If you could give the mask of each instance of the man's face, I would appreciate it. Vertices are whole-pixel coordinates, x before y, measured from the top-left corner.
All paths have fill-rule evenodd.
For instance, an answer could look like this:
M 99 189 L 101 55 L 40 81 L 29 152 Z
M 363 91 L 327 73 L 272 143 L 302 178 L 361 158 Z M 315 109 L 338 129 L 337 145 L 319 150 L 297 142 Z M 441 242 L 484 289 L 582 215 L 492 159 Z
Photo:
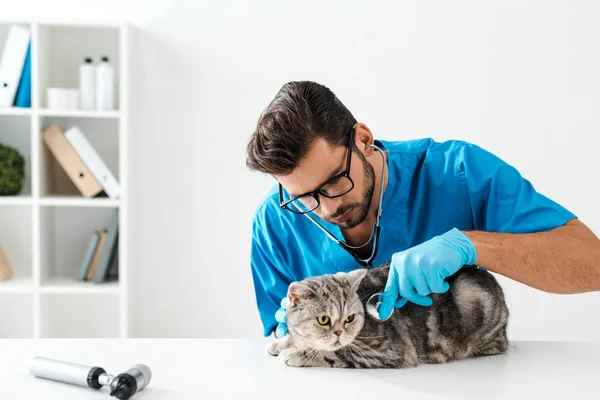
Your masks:
M 320 205 L 313 212 L 325 221 L 333 223 L 344 229 L 352 229 L 364 221 L 368 213 L 373 195 L 375 179 L 373 168 L 367 161 L 362 153 L 353 152 L 351 161 L 350 176 L 354 183 L 354 188 L 343 196 L 335 198 L 329 198 L 319 194 Z M 324 182 L 330 178 L 344 171 L 346 167 L 347 151 L 347 146 L 333 147 L 323 139 L 317 139 L 311 147 L 308 153 L 293 172 L 284 176 L 276 176 L 276 178 L 290 195 L 294 197 L 315 190 Z

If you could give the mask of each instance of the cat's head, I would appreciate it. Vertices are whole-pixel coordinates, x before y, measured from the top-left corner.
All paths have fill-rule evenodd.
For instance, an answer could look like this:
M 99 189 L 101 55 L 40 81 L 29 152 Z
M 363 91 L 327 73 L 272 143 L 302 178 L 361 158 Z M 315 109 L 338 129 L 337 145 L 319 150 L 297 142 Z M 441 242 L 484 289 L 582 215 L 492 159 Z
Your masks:
M 325 275 L 308 278 L 298 282 L 293 282 L 288 289 L 287 323 L 289 332 L 297 346 L 307 348 L 330 351 L 338 350 L 352 342 L 362 328 L 364 321 L 364 307 L 357 293 L 358 286 L 366 273 L 366 269 L 358 269 L 351 272 Z

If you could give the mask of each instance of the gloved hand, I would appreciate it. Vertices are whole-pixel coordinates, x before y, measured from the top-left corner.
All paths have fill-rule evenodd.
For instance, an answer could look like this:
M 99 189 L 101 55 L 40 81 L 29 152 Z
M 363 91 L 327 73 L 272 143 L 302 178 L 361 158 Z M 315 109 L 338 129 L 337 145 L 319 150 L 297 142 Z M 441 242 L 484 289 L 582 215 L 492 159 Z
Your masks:
M 281 338 L 287 335 L 288 332 L 287 327 L 287 318 L 286 309 L 288 304 L 288 300 L 287 296 L 282 299 L 280 305 L 280 309 L 276 312 L 275 317 L 278 323 L 276 330 L 276 334 L 277 338 Z
M 380 298 L 381 304 L 378 309 L 380 319 L 385 320 L 391 315 L 393 308 L 401 308 L 408 301 L 425 306 L 429 306 L 433 303 L 428 294 L 435 293 L 445 293 L 449 288 L 449 284 L 443 280 L 456 273 L 462 266 L 475 263 L 476 257 L 476 250 L 472 242 L 461 232 L 455 228 L 430 240 L 401 252 L 396 253 L 392 256 L 389 273 L 384 293 Z

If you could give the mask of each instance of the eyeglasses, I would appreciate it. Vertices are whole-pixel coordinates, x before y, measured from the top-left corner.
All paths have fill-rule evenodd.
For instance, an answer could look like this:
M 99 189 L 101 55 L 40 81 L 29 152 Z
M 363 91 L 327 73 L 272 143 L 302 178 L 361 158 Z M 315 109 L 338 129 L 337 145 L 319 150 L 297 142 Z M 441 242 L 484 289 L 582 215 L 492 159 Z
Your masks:
M 335 198 L 340 197 L 350 192 L 354 187 L 354 183 L 350 176 L 352 149 L 354 141 L 354 131 L 355 126 L 353 126 L 350 133 L 347 149 L 346 167 L 344 171 L 330 178 L 319 186 L 316 190 L 302 194 L 284 202 L 283 197 L 283 187 L 279 183 L 279 197 L 280 207 L 297 214 L 305 214 L 318 208 L 320 204 L 319 195 L 322 195 L 328 198 Z

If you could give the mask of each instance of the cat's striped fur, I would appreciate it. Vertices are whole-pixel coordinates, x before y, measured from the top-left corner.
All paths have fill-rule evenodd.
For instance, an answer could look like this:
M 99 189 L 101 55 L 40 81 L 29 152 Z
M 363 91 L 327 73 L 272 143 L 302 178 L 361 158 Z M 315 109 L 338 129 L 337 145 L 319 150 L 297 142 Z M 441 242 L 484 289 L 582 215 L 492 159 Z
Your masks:
M 401 308 L 395 309 L 390 319 L 382 322 L 365 313 L 364 303 L 372 294 L 383 291 L 389 270 L 389 263 L 378 268 L 308 278 L 290 285 L 288 297 L 291 301 L 287 309 L 288 335 L 269 344 L 267 351 L 273 355 L 277 355 L 285 365 L 300 367 L 390 368 L 414 367 L 423 363 L 442 363 L 474 356 L 493 355 L 505 352 L 508 346 L 507 323 L 509 314 L 501 287 L 490 273 L 482 269 L 464 268 L 449 278 L 450 288 L 445 294 L 432 294 L 433 305 L 429 306 L 420 306 L 410 302 Z M 330 320 L 328 325 L 322 326 L 316 318 L 323 315 L 328 316 Z M 351 314 L 353 319 L 349 324 L 346 320 Z

